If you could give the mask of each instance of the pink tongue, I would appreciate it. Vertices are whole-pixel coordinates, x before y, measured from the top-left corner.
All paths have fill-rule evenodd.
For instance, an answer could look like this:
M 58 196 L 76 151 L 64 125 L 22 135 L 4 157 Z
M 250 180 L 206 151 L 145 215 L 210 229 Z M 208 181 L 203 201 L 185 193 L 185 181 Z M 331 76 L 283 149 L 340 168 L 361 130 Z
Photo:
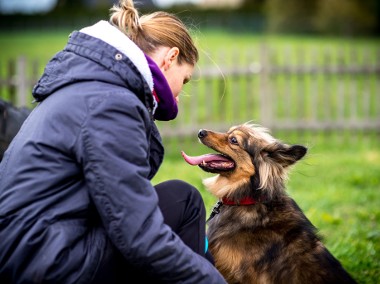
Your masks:
M 230 162 L 229 160 L 221 155 L 213 154 L 208 154 L 197 156 L 189 156 L 183 151 L 181 151 L 181 153 L 186 162 L 190 164 L 191 165 L 198 165 L 202 163 L 202 162 L 219 161 L 225 161 Z

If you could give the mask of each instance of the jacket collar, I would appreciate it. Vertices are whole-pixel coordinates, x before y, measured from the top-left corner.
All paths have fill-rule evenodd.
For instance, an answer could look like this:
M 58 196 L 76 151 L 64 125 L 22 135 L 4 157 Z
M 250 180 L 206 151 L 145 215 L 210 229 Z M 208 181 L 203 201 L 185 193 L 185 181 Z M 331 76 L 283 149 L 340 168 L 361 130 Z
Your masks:
M 145 79 L 149 86 L 151 91 L 153 91 L 153 78 L 146 58 L 142 50 L 131 40 L 117 28 L 106 21 L 102 20 L 91 26 L 83 28 L 79 31 L 81 32 L 104 41 L 118 50 L 128 57 L 136 67 Z
M 152 59 L 143 53 L 143 52 L 139 47 L 117 28 L 108 22 L 103 20 L 91 26 L 79 30 L 81 32 L 103 41 L 112 46 L 127 56 L 136 67 L 145 79 L 152 93 L 154 104 L 152 112 L 154 119 L 161 120 L 167 121 L 176 118 L 178 111 L 178 107 L 170 88 L 164 76 L 161 71 Z

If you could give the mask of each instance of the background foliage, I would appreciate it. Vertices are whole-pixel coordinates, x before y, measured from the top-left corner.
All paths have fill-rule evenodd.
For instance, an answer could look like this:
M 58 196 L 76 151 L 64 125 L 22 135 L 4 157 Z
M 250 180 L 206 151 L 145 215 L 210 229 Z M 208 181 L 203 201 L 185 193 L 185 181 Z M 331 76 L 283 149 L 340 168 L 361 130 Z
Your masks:
M 380 1 L 376 0 L 289 0 L 285 1 L 279 0 L 244 0 L 241 5 L 233 9 L 229 8 L 204 8 L 194 5 L 175 4 L 167 10 L 176 14 L 190 24 L 194 24 L 200 28 L 221 28 L 233 31 L 249 31 L 257 33 L 316 34 L 323 35 L 356 36 L 370 35 L 375 36 L 380 33 Z M 36 28 L 43 30 L 66 28 L 74 28 L 101 19 L 108 19 L 109 9 L 113 3 L 117 3 L 117 0 L 95 0 L 91 1 L 85 0 L 58 0 L 56 8 L 46 14 L 26 15 L 1 15 L 0 30 L 6 31 L 32 29 Z M 143 14 L 158 9 L 152 5 L 152 1 L 135 1 L 136 5 Z

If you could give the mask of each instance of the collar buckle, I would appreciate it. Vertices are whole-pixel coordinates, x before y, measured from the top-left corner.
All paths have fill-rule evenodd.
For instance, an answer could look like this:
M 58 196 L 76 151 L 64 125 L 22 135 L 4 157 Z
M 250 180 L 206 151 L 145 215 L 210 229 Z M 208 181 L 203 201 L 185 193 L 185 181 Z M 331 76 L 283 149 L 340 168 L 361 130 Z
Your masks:
M 211 213 L 209 218 L 207 219 L 206 223 L 210 221 L 214 216 L 220 213 L 220 209 L 223 204 L 223 202 L 222 201 L 218 201 L 214 206 Z

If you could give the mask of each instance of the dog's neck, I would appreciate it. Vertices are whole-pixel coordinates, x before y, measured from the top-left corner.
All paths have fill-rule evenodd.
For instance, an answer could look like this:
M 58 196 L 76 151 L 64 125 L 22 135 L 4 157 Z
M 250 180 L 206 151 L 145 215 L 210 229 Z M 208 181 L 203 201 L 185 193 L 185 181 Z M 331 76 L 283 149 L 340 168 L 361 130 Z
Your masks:
M 266 195 L 262 195 L 257 198 L 249 197 L 249 196 L 238 199 L 236 201 L 226 197 L 221 198 L 214 206 L 210 215 L 210 216 L 206 222 L 209 222 L 214 216 L 220 212 L 220 208 L 224 205 L 229 206 L 239 206 L 256 205 L 254 204 L 265 202 L 267 199 Z
M 223 204 L 224 205 L 233 205 L 237 206 L 242 205 L 254 205 L 254 204 L 262 202 L 265 199 L 260 196 L 260 198 L 256 199 L 252 197 L 245 197 L 235 201 L 226 197 L 222 198 L 221 201 Z
M 237 190 L 233 193 L 229 195 L 226 195 L 219 199 L 224 205 L 239 206 L 249 205 L 253 205 L 259 203 L 267 202 L 269 198 L 268 192 L 272 192 L 267 189 L 261 189 L 259 181 L 257 179 L 251 178 L 250 182 L 240 186 L 239 190 Z

